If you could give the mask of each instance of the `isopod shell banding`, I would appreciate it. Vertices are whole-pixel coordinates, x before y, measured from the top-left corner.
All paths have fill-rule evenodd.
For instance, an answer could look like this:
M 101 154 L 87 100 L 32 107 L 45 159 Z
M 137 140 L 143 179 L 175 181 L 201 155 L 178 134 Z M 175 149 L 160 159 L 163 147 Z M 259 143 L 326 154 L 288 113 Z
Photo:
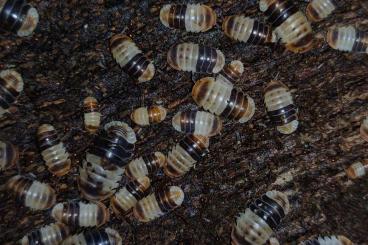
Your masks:
M 122 245 L 122 239 L 119 233 L 115 230 L 111 228 L 106 228 L 104 229 L 100 229 L 88 230 L 76 235 L 68 237 L 68 238 L 63 241 L 62 245 Z
M 28 235 L 24 236 L 20 241 L 19 243 L 22 245 L 34 245 L 38 244 L 47 245 L 56 245 L 61 244 L 62 241 L 69 236 L 70 231 L 68 227 L 65 225 L 61 223 L 54 223 L 47 226 L 45 226 L 39 229 L 32 232 Z
M 160 13 L 160 19 L 163 25 L 170 28 L 181 29 L 191 32 L 203 32 L 207 31 L 213 27 L 216 23 L 217 16 L 213 9 L 206 5 L 200 4 L 167 4 L 162 7 Z
M 360 134 L 361 138 L 365 140 L 367 143 L 368 141 L 368 117 L 366 117 L 363 121 L 360 127 Z
M 353 242 L 346 237 L 341 235 L 335 236 L 335 235 L 333 236 L 327 236 L 321 237 L 321 236 L 315 239 L 311 240 L 304 241 L 298 244 L 301 245 L 353 245 Z
M 265 89 L 264 99 L 268 114 L 272 122 L 275 124 L 278 131 L 283 134 L 290 134 L 294 132 L 298 127 L 299 123 L 298 121 L 297 108 L 294 103 L 291 93 L 286 85 L 278 81 L 273 80 L 269 83 Z
M 132 179 L 136 179 L 153 174 L 155 171 L 164 166 L 166 159 L 165 155 L 160 152 L 155 152 L 153 153 L 144 155 L 140 157 L 133 160 L 126 166 L 125 171 L 126 176 L 127 176 Z
M 144 222 L 148 222 L 162 216 L 172 210 L 180 206 L 184 199 L 184 192 L 180 187 L 176 186 L 171 186 L 164 189 L 150 195 L 144 198 L 137 203 L 133 210 L 134 215 L 139 221 Z
M 334 27 L 330 28 L 327 34 L 327 41 L 330 47 L 337 50 L 344 51 L 362 53 L 368 53 L 368 34 L 355 28 L 354 26 L 343 26 L 341 27 Z
M 98 104 L 97 100 L 93 97 L 88 97 L 84 99 L 84 121 L 85 127 L 87 131 L 93 134 L 96 133 L 99 128 L 101 119 L 101 114 L 99 111 Z
M 121 34 L 117 34 L 112 37 L 110 41 L 110 48 L 113 56 L 116 61 L 125 72 L 130 76 L 138 81 L 138 83 L 144 82 L 148 81 L 152 79 L 155 73 L 155 69 L 153 63 L 150 61 L 148 59 L 136 45 L 131 38 L 125 35 Z
M 275 30 L 277 37 L 281 38 L 284 43 L 286 43 L 286 48 L 292 52 L 301 53 L 309 51 L 313 46 L 313 34 L 311 26 L 306 17 L 294 4 L 291 0 L 260 0 L 259 6 L 261 11 L 265 13 L 269 22 L 271 23 Z
M 313 22 L 317 22 L 328 17 L 336 8 L 337 4 L 336 4 L 335 0 L 312 0 L 308 5 L 306 10 L 306 14 L 309 20 Z
M 30 5 L 24 0 L 0 0 L 0 29 L 15 33 L 20 37 L 27 36 L 31 35 L 34 31 L 37 26 L 39 19 L 39 15 L 36 9 Z
M 187 111 L 179 112 L 173 117 L 172 122 L 173 127 L 178 131 L 189 134 L 202 135 L 211 137 L 221 132 L 222 126 L 222 122 L 220 118 L 210 113 L 203 111 L 199 111 L 189 110 Z
M 66 150 L 64 144 L 60 140 L 58 135 L 55 129 L 52 125 L 46 124 L 42 124 L 38 129 L 37 135 L 42 156 L 47 166 L 49 171 L 57 176 L 62 176 L 68 173 L 71 167 L 71 162 L 69 158 L 69 154 Z
M 47 184 L 18 175 L 16 175 L 8 180 L 6 185 L 7 189 L 13 193 L 17 200 L 25 206 L 33 210 L 44 210 L 49 208 L 54 205 L 56 200 L 56 196 L 55 192 L 53 188 Z
M 0 171 L 3 170 L 11 168 L 18 163 L 19 157 L 19 151 L 18 147 L 14 145 L 9 142 L 4 141 L 0 141 Z
M 351 179 L 355 179 L 360 178 L 366 175 L 368 171 L 368 159 L 364 159 L 364 160 L 353 163 L 350 167 L 346 169 L 346 173 L 349 178 Z
M 15 101 L 23 89 L 23 80 L 20 74 L 14 70 L 9 69 L 11 70 L 4 70 L 0 72 L 0 118 L 7 112 L 9 108 Z
M 109 219 L 109 212 L 105 205 L 102 202 L 86 203 L 74 201 L 69 202 L 59 203 L 54 206 L 51 212 L 51 215 L 54 219 L 71 227 L 87 227 L 100 226 L 106 223 Z
M 260 245 L 265 244 L 272 234 L 277 228 L 286 214 L 288 214 L 290 207 L 287 196 L 283 193 L 276 191 L 269 191 L 261 197 L 257 199 L 249 205 L 247 209 L 237 217 L 236 223 L 231 233 L 232 245 L 248 244 L 255 245 Z
M 183 43 L 172 46 L 168 52 L 167 57 L 167 61 L 170 66 L 175 70 L 195 72 L 210 73 L 217 73 L 221 71 L 225 63 L 225 58 L 222 52 L 214 48 L 209 47 L 200 45 L 193 43 Z
M 144 107 L 136 108 L 131 114 L 131 119 L 137 124 L 141 126 L 147 126 L 151 124 L 156 124 L 162 122 L 166 117 L 167 111 L 164 107 L 160 106 L 152 106 L 150 107 Z

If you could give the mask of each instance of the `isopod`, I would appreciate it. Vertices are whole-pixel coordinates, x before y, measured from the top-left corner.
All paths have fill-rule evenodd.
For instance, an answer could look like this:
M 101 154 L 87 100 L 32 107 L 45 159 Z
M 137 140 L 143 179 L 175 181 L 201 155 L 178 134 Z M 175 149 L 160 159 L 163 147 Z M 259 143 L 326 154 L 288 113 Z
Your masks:
M 200 106 L 214 114 L 223 117 L 236 120 L 241 123 L 244 123 L 250 120 L 253 116 L 255 112 L 255 104 L 253 98 L 234 87 L 233 82 L 239 80 L 244 70 L 243 64 L 239 61 L 232 61 L 229 65 L 225 66 L 222 72 L 215 79 L 211 77 L 206 77 L 201 79 L 196 82 L 192 89 L 192 97 L 199 107 Z
M 220 50 L 210 47 L 200 45 L 193 43 L 182 43 L 172 46 L 169 50 L 167 56 L 167 62 L 173 69 L 178 70 L 194 72 L 211 73 L 217 73 L 221 71 L 225 63 L 225 58 L 223 54 Z
M 104 229 L 98 229 L 88 230 L 76 235 L 68 237 L 68 238 L 63 241 L 62 245 L 122 245 L 122 239 L 119 233 L 115 230 L 111 228 L 106 228 Z
M 368 171 L 368 159 L 364 159 L 364 160 L 353 163 L 350 167 L 346 169 L 346 173 L 349 178 L 351 179 L 355 179 L 360 178 L 366 175 Z
M 87 131 L 93 134 L 96 133 L 99 128 L 101 119 L 101 114 L 99 111 L 98 104 L 97 100 L 93 97 L 88 97 L 84 99 L 84 121 L 85 127 Z
M 138 81 L 138 83 L 144 82 L 148 81 L 152 79 L 155 73 L 155 68 L 152 62 L 148 60 L 148 59 L 136 45 L 131 38 L 125 35 L 121 34 L 117 34 L 112 37 L 110 41 L 110 47 L 113 57 L 123 70 L 130 76 Z
M 179 112 L 173 117 L 172 122 L 173 127 L 178 131 L 189 134 L 201 135 L 211 137 L 221 132 L 222 126 L 222 122 L 219 117 L 207 112 L 203 111 L 188 110 L 188 111 Z
M 0 171 L 3 170 L 11 168 L 18 163 L 19 157 L 19 151 L 18 147 L 14 145 L 9 142 L 4 141 L 0 141 Z
M 37 26 L 39 20 L 39 16 L 38 11 L 24 0 L 2 0 L 0 3 L 0 29 L 15 33 L 16 34 L 21 37 L 28 36 L 32 34 Z
M 311 22 L 316 22 L 321 21 L 321 20 L 326 18 L 336 9 L 337 5 L 335 1 L 336 0 L 312 0 L 308 5 L 306 11 L 306 15 Z
M 69 154 L 65 148 L 64 144 L 61 142 L 55 129 L 52 125 L 46 124 L 42 124 L 38 129 L 37 133 L 41 154 L 47 166 L 49 171 L 57 176 L 62 176 L 66 174 L 70 171 L 71 166 L 71 162 L 69 158 Z
M 146 192 L 150 186 L 150 179 L 147 177 L 142 177 L 144 178 L 139 178 L 130 182 L 124 187 L 117 192 L 111 199 L 111 204 L 112 208 L 116 215 L 117 214 L 124 215 L 128 213 L 135 205 L 137 202 L 146 196 Z
M 353 242 L 348 239 L 347 237 L 340 235 L 336 236 L 335 235 L 331 236 L 327 236 L 321 237 L 321 236 L 315 239 L 311 240 L 304 241 L 298 244 L 301 245 L 353 245 Z
M 131 161 L 126 167 L 125 169 L 125 173 L 128 177 L 132 179 L 136 179 L 153 174 L 155 171 L 164 166 L 166 159 L 165 155 L 160 152 L 155 152 L 153 153 L 144 155 Z
M 131 119 L 137 124 L 141 126 L 147 126 L 151 124 L 156 124 L 162 122 L 166 117 L 167 111 L 164 107 L 160 106 L 152 106 L 150 107 L 140 107 L 135 109 L 131 114 Z
M 168 176 L 172 178 L 183 176 L 186 173 L 192 168 L 195 163 L 205 156 L 208 151 L 209 142 L 209 138 L 205 136 L 197 135 L 188 135 L 179 142 L 173 148 L 168 154 L 166 163 L 164 167 L 164 173 Z
M 268 191 L 262 197 L 257 199 L 249 205 L 245 212 L 240 214 L 237 218 L 235 226 L 234 226 L 231 234 L 232 244 L 237 245 L 243 244 L 260 245 L 265 244 L 272 234 L 277 228 L 286 214 L 288 214 L 290 207 L 287 196 L 283 193 L 276 191 Z
M 134 215 L 139 221 L 144 222 L 148 222 L 162 216 L 172 210 L 180 206 L 184 199 L 184 192 L 180 187 L 176 186 L 171 186 L 166 188 L 155 193 L 151 194 L 139 201 L 136 205 L 133 210 Z
M 56 200 L 56 196 L 55 192 L 53 188 L 47 184 L 18 175 L 16 175 L 9 179 L 6 185 L 7 189 L 12 192 L 16 199 L 18 201 L 27 207 L 33 210 L 44 210 L 49 208 L 54 205 Z
M 275 29 L 275 33 L 277 37 L 281 38 L 284 43 L 286 43 L 286 48 L 292 52 L 301 53 L 309 51 L 313 46 L 314 38 L 311 26 L 306 17 L 294 4 L 293 1 L 287 0 L 260 0 L 259 6 L 261 11 L 264 12 L 268 19 L 267 19 L 272 25 Z
M 0 72 L 0 117 L 1 117 L 7 112 L 9 108 L 15 101 L 23 89 L 23 80 L 20 74 L 14 70 L 8 69 L 10 70 L 4 70 Z
M 56 204 L 51 211 L 51 215 L 54 219 L 71 227 L 87 227 L 100 226 L 106 223 L 109 219 L 109 212 L 105 205 L 100 202 L 86 203 L 79 201 L 80 202 L 74 201 L 66 202 Z
M 37 230 L 33 231 L 29 234 L 25 236 L 21 239 L 19 243 L 22 245 L 36 245 L 40 244 L 45 245 L 56 245 L 61 244 L 62 241 L 69 236 L 70 232 L 69 228 L 65 225 L 61 223 L 54 223 L 49 225 L 48 225 L 41 228 Z
M 330 47 L 337 50 L 361 53 L 368 53 L 368 34 L 355 28 L 354 26 L 344 26 L 340 27 L 334 27 L 330 28 L 327 34 L 327 41 Z
M 278 81 L 273 80 L 269 83 L 265 89 L 264 99 L 268 114 L 272 122 L 275 124 L 278 131 L 283 134 L 290 134 L 294 132 L 298 127 L 299 123 L 298 121 L 297 108 L 294 103 L 291 93 L 286 85 Z
M 211 7 L 203 4 L 166 4 L 161 8 L 160 15 L 160 19 L 162 24 L 168 28 L 172 28 L 185 30 L 191 32 L 203 32 L 207 31 L 213 27 L 216 23 L 217 18 L 216 14 Z
M 254 45 L 258 45 L 267 43 L 276 42 L 276 35 L 272 32 L 272 28 L 267 24 L 251 18 L 240 15 L 229 16 L 225 17 L 222 25 L 222 29 L 226 36 L 236 41 L 244 42 L 245 43 Z
M 368 141 L 368 117 L 366 117 L 363 121 L 360 127 L 360 134 L 361 138 L 365 140 L 367 143 Z

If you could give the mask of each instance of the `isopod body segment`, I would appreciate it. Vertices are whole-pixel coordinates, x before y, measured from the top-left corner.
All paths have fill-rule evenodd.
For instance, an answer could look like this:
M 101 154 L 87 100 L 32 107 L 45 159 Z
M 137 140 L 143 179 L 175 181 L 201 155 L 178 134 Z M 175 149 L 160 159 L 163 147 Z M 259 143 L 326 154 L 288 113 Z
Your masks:
M 113 36 L 110 40 L 110 49 L 112 53 L 113 57 L 120 66 L 125 72 L 139 83 L 148 81 L 152 79 L 155 73 L 155 68 L 152 62 L 148 60 L 148 59 L 136 45 L 131 38 L 122 34 L 118 34 Z
M 368 53 L 368 34 L 365 32 L 359 30 L 353 26 L 349 26 L 333 27 L 328 30 L 327 37 L 327 41 L 330 47 L 337 50 L 344 51 L 362 53 Z
M 0 72 L 0 118 L 7 112 L 9 108 L 15 101 L 19 95 L 23 90 L 23 85 L 24 85 L 22 77 L 19 73 L 14 70 L 8 69 L 10 70 L 4 70 Z
M 277 228 L 286 214 L 288 214 L 290 207 L 287 196 L 283 193 L 276 191 L 269 191 L 250 204 L 246 210 L 237 217 L 236 223 L 232 230 L 231 237 L 233 245 L 247 244 L 256 245 L 260 245 L 265 244 L 272 234 Z
M 160 152 L 155 152 L 153 153 L 144 155 L 131 161 L 126 167 L 125 170 L 125 175 L 129 177 L 131 179 L 136 179 L 151 175 L 152 174 L 160 168 L 164 166 L 166 159 L 165 155 Z
M 346 170 L 346 172 L 347 176 L 351 179 L 355 179 L 360 178 L 366 175 L 368 171 L 368 160 L 366 159 L 364 159 L 364 160 L 356 162 L 349 166 Z
M 170 186 L 149 195 L 141 200 L 137 203 L 133 210 L 134 216 L 141 222 L 148 222 L 162 216 L 172 210 L 180 206 L 184 199 L 184 192 L 180 187 L 176 186 Z
M 61 223 L 55 223 L 48 225 L 41 228 L 37 230 L 33 231 L 29 234 L 25 236 L 20 240 L 20 244 L 23 245 L 34 245 L 38 244 L 47 245 L 59 245 L 64 239 L 68 237 L 70 232 L 68 227 L 65 225 Z
M 213 9 L 206 5 L 202 4 L 167 4 L 162 7 L 160 13 L 160 19 L 162 24 L 167 27 L 176 29 L 180 29 L 185 30 L 191 32 L 203 32 L 207 31 L 213 27 L 216 23 L 217 16 Z
M 366 117 L 363 121 L 360 127 L 360 134 L 361 138 L 365 140 L 367 143 L 368 141 L 368 117 Z
M 326 18 L 336 9 L 337 5 L 335 1 L 336 0 L 312 0 L 308 5 L 306 10 L 306 14 L 309 20 L 313 21 L 311 22 L 316 22 L 321 21 L 321 20 Z
M 0 171 L 3 170 L 11 168 L 18 163 L 19 157 L 19 151 L 18 147 L 14 145 L 9 142 L 5 141 L 0 141 Z
M 225 63 L 225 58 L 223 54 L 220 50 L 210 47 L 200 45 L 193 43 L 181 43 L 173 46 L 169 49 L 167 56 L 167 62 L 173 69 L 181 71 L 185 71 L 207 73 L 217 73 L 221 71 Z
M 311 240 L 304 241 L 298 244 L 301 245 L 353 245 L 353 242 L 346 237 L 341 235 L 336 236 L 334 235 L 332 236 L 325 236 L 323 237 L 321 236 L 315 239 Z
M 83 103 L 84 105 L 84 121 L 85 127 L 87 131 L 93 134 L 97 132 L 99 128 L 101 120 L 101 113 L 99 112 L 99 108 L 97 100 L 93 97 L 89 97 L 85 98 Z
M 71 236 L 64 240 L 62 244 L 63 245 L 122 245 L 122 239 L 119 233 L 115 230 L 111 228 L 106 228 L 104 229 L 98 229 L 88 230 L 76 235 Z
M 131 119 L 137 124 L 141 126 L 147 126 L 151 124 L 156 124 L 162 122 L 166 117 L 167 111 L 164 107 L 160 106 L 152 106 L 150 107 L 140 107 L 135 109 L 131 114 Z

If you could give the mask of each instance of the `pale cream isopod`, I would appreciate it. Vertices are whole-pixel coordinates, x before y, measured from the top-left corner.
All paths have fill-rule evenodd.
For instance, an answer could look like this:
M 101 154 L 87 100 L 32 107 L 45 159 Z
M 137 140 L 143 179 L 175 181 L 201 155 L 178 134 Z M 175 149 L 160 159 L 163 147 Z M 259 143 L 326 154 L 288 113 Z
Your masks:
M 0 171 L 3 170 L 11 168 L 18 163 L 19 157 L 19 151 L 18 147 L 14 145 L 9 142 L 4 141 L 0 141 Z
M 368 34 L 355 28 L 355 27 L 350 25 L 348 26 L 334 27 L 330 28 L 327 34 L 327 41 L 330 47 L 337 50 L 344 51 L 362 53 L 368 53 Z
M 104 229 L 98 229 L 88 230 L 78 234 L 69 237 L 62 242 L 62 245 L 98 245 L 122 245 L 122 239 L 119 233 L 115 230 L 111 228 L 106 228 Z
M 335 236 L 337 235 L 332 235 L 334 236 L 321 236 L 315 239 L 304 241 L 299 243 L 299 245 L 353 245 L 353 242 L 346 237 L 341 235 Z
M 147 126 L 151 124 L 156 124 L 162 122 L 166 117 L 167 111 L 164 107 L 160 106 L 152 106 L 150 107 L 140 107 L 135 109 L 131 114 L 131 119 L 137 124 L 141 126 Z
M 96 99 L 93 97 L 88 97 L 84 99 L 84 121 L 85 127 L 87 131 L 93 134 L 97 132 L 100 126 L 101 118 L 101 114 L 99 111 L 98 103 Z
M 317 22 L 328 17 L 336 8 L 337 7 L 337 3 L 333 0 L 311 0 L 307 7 L 306 11 L 306 15 L 308 19 L 314 22 Z
M 164 166 L 166 159 L 165 155 L 160 152 L 155 152 L 153 153 L 144 155 L 131 161 L 126 167 L 125 169 L 125 173 L 129 178 L 133 179 L 137 179 L 142 177 L 151 175 L 152 174 L 160 168 Z
M 366 175 L 368 171 L 368 159 L 364 159 L 364 160 L 356 162 L 349 166 L 350 167 L 346 169 L 346 173 L 349 178 L 351 179 L 355 179 L 360 178 Z
M 55 223 L 48 225 L 41 228 L 32 232 L 24 237 L 18 242 L 22 245 L 34 245 L 38 244 L 47 245 L 59 245 L 64 239 L 68 237 L 70 232 L 69 228 L 65 225 L 61 223 Z

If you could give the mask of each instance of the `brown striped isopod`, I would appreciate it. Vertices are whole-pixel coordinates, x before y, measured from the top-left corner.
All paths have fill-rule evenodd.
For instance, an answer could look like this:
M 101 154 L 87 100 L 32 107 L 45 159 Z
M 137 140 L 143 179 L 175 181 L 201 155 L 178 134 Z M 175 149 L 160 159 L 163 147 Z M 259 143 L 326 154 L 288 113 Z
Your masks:
M 264 99 L 268 114 L 272 122 L 275 124 L 278 131 L 283 134 L 290 134 L 296 131 L 299 124 L 297 112 L 297 108 L 294 103 L 291 93 L 286 85 L 279 81 L 272 80 L 266 87 L 264 93 Z
M 115 230 L 111 228 L 107 228 L 103 229 L 98 229 L 88 230 L 78 234 L 69 237 L 62 242 L 62 245 L 122 245 L 122 239 L 119 233 Z
M 229 65 L 225 66 L 223 70 L 215 79 L 211 77 L 206 77 L 201 79 L 196 82 L 192 89 L 192 97 L 199 107 L 200 106 L 214 114 L 223 117 L 236 120 L 241 123 L 244 123 L 250 120 L 253 116 L 255 112 L 255 105 L 254 101 L 251 97 L 234 87 L 233 82 L 239 80 L 244 70 L 242 62 L 238 61 L 232 61 Z
M 18 175 L 16 175 L 9 179 L 6 184 L 7 189 L 15 196 L 16 200 L 20 202 L 25 206 L 33 210 L 44 210 L 49 208 L 54 205 L 56 200 L 56 196 L 55 192 L 53 188 L 47 184 Z
M 321 21 L 321 20 L 326 18 L 336 9 L 337 5 L 337 3 L 333 0 L 311 0 L 308 5 L 306 11 L 306 15 L 310 21 L 315 22 Z
M 9 142 L 4 141 L 0 141 L 0 171 L 3 170 L 11 168 L 18 163 L 19 157 L 19 151 L 18 147 L 14 145 Z
M 110 40 L 110 48 L 113 56 L 116 61 L 125 72 L 130 76 L 138 81 L 138 83 L 144 82 L 148 81 L 152 79 L 155 73 L 155 68 L 152 62 L 148 60 L 148 59 L 136 45 L 131 38 L 122 34 L 118 34 L 113 36 Z
M 31 232 L 31 233 L 23 237 L 19 242 L 22 245 L 36 245 L 40 244 L 45 245 L 57 245 L 61 244 L 61 242 L 69 236 L 70 232 L 69 228 L 65 225 L 61 223 L 54 223 Z
M 359 30 L 353 26 L 349 26 L 333 27 L 328 30 L 327 37 L 327 41 L 330 47 L 337 50 L 344 51 L 362 53 L 368 53 L 368 34 L 365 32 Z
M 364 160 L 356 162 L 349 166 L 346 170 L 346 172 L 347 176 L 351 179 L 355 179 L 360 178 L 366 175 L 368 171 L 368 159 L 364 159 Z
M 340 235 L 337 236 L 335 235 L 331 236 L 321 236 L 315 239 L 304 241 L 299 243 L 299 245 L 353 245 L 353 243 L 351 240 L 344 236 Z
M 128 177 L 132 179 L 136 179 L 153 174 L 155 171 L 164 166 L 166 159 L 165 155 L 160 152 L 155 152 L 153 153 L 144 155 L 131 161 L 126 167 L 125 169 L 125 173 Z
M 124 215 L 128 213 L 135 206 L 137 202 L 146 196 L 147 191 L 150 186 L 150 179 L 147 177 L 143 177 L 137 179 L 130 182 L 124 187 L 119 190 L 111 199 L 111 206 L 116 215 Z
M 160 19 L 162 24 L 168 28 L 172 28 L 185 30 L 191 32 L 203 32 L 207 31 L 213 27 L 216 23 L 217 18 L 216 14 L 212 8 L 206 5 L 202 4 L 166 4 L 161 8 L 160 15 Z
M 4 70 L 0 72 L 0 118 L 7 112 L 9 108 L 15 101 L 23 89 L 23 80 L 20 74 L 14 70 L 8 69 L 10 70 Z
M 139 201 L 136 205 L 133 210 L 134 215 L 139 221 L 144 222 L 148 222 L 162 216 L 172 210 L 180 206 L 184 199 L 184 192 L 180 187 L 176 186 L 171 186 L 164 189 L 151 194 Z
M 29 4 L 24 0 L 0 0 L 0 29 L 1 29 L 15 33 L 20 37 L 27 36 L 31 35 L 34 31 L 39 21 L 39 15 L 36 9 Z
M 194 72 L 211 73 L 217 73 L 221 71 L 225 63 L 225 58 L 223 54 L 220 50 L 213 48 L 192 43 L 183 43 L 172 46 L 168 52 L 167 57 L 167 62 L 173 69 L 178 70 Z
M 257 199 L 249 205 L 246 210 L 237 217 L 236 223 L 231 234 L 232 245 L 248 244 L 253 245 L 260 245 L 265 244 L 272 234 L 278 227 L 285 215 L 289 213 L 290 205 L 287 197 L 284 193 L 276 191 L 269 191 L 261 197 Z
M 52 125 L 48 124 L 42 124 L 38 129 L 37 134 L 42 157 L 45 162 L 47 166 L 49 171 L 57 176 L 62 176 L 66 174 L 70 171 L 71 165 L 71 161 L 69 158 L 69 154 L 65 148 L 64 144 L 61 142 L 59 137 L 55 129 Z
M 208 112 L 192 110 L 187 111 L 179 112 L 172 118 L 172 125 L 177 131 L 189 134 L 201 135 L 210 137 L 219 134 L 222 128 L 222 122 L 220 118 Z
M 134 109 L 134 110 L 131 114 L 131 120 L 135 122 L 137 124 L 141 126 L 147 126 L 151 124 L 156 124 L 162 122 L 166 117 L 167 111 L 164 107 L 160 106 L 152 106 L 150 107 L 141 107 Z
M 51 216 L 56 220 L 69 226 L 70 227 L 87 227 L 100 226 L 106 223 L 109 219 L 109 211 L 103 203 L 99 202 L 86 203 L 79 201 L 80 202 L 74 201 L 65 202 L 56 204 L 53 208 L 51 212 Z
M 368 141 L 368 117 L 366 117 L 363 121 L 360 127 L 360 137 L 366 141 L 367 143 Z
M 311 26 L 306 17 L 295 5 L 293 1 L 287 0 L 260 0 L 259 5 L 261 11 L 265 13 L 269 21 L 275 29 L 276 36 L 282 39 L 283 42 L 286 43 L 286 48 L 291 51 L 297 53 L 301 53 L 309 51 L 313 46 L 314 41 L 314 37 Z
M 97 132 L 100 126 L 101 118 L 101 113 L 99 112 L 99 108 L 97 100 L 93 97 L 89 97 L 85 98 L 83 103 L 84 105 L 84 121 L 85 127 L 87 131 L 93 134 Z

